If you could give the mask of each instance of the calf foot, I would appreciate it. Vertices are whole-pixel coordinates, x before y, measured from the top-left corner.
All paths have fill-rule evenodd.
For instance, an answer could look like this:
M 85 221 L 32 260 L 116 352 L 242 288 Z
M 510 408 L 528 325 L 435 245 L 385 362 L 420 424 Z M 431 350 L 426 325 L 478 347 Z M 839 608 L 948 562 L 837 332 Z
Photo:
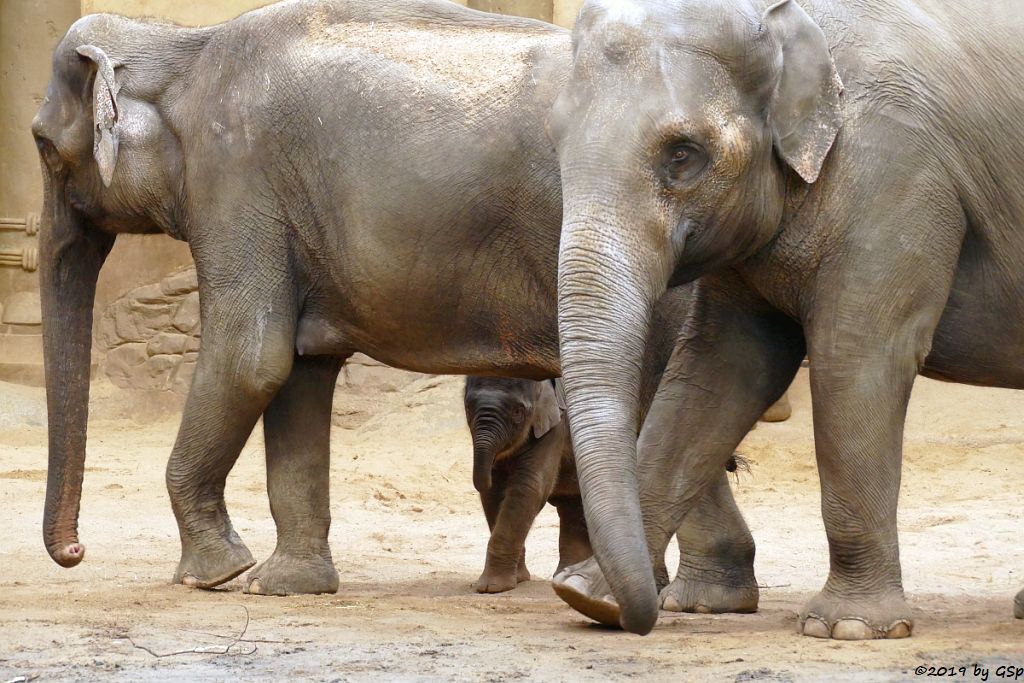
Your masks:
M 329 550 L 322 553 L 292 554 L 276 550 L 272 556 L 250 572 L 246 579 L 245 593 L 257 595 L 273 595 L 277 596 L 307 594 L 337 593 L 339 586 L 339 575 L 333 563 Z
M 231 580 L 255 564 L 255 558 L 232 530 L 227 538 L 218 535 L 214 538 L 207 538 L 203 544 L 183 544 L 182 555 L 172 582 L 195 588 L 211 588 Z
M 620 628 L 620 609 L 604 576 L 595 558 L 591 558 L 567 567 L 555 575 L 552 581 L 552 586 L 557 595 L 574 609 L 591 619 L 605 625 Z
M 809 602 L 800 617 L 797 631 L 807 636 L 845 640 L 889 639 L 910 637 L 913 627 L 913 621 L 910 610 L 901 591 L 895 591 L 868 598 L 848 599 L 828 591 L 822 591 Z
M 508 569 L 498 569 L 486 568 L 474 585 L 474 590 L 478 593 L 497 593 L 504 592 L 514 589 L 519 583 L 528 581 L 532 578 L 526 566 L 522 564 L 514 570 Z

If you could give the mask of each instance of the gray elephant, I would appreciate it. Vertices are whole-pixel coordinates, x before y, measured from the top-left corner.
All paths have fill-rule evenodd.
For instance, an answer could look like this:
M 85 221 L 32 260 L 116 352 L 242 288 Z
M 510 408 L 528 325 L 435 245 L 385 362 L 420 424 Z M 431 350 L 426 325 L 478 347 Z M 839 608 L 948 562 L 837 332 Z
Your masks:
M 619 604 L 613 618 L 629 631 L 645 634 L 656 622 L 658 601 L 652 561 L 757 417 L 790 382 L 806 351 L 809 356 L 815 439 L 831 567 L 824 587 L 799 616 L 803 635 L 849 639 L 910 636 L 914 622 L 903 592 L 896 525 L 905 411 L 916 375 L 989 386 L 1024 388 L 1024 93 L 1015 76 L 1024 69 L 1024 5 L 1014 2 L 919 0 L 783 0 L 768 7 L 754 0 L 587 1 L 574 31 L 574 72 L 554 105 L 550 126 L 559 155 L 565 207 L 558 284 L 562 368 L 584 502 L 597 564 L 568 569 L 559 591 L 580 610 L 607 613 L 603 580 Z M 638 368 L 653 306 L 667 287 L 697 280 L 687 340 L 677 348 L 648 419 L 664 431 L 637 451 L 635 435 Z
M 85 457 L 92 313 L 97 275 L 118 234 L 163 232 L 188 242 L 196 263 L 203 324 L 202 349 L 165 479 L 183 547 L 174 580 L 193 587 L 216 587 L 256 563 L 231 524 L 224 501 L 225 480 L 257 420 L 263 415 L 269 498 L 278 536 L 276 551 L 248 575 L 246 590 L 259 594 L 334 592 L 339 586 L 327 539 L 331 519 L 328 492 L 330 415 L 336 375 L 345 359 L 357 350 L 396 367 L 426 372 L 518 376 L 540 380 L 560 375 L 556 294 L 562 203 L 559 168 L 543 122 L 571 66 L 568 32 L 539 22 L 484 14 L 439 0 L 310 0 L 270 6 L 217 26 L 195 30 L 98 14 L 78 20 L 56 49 L 52 82 L 32 127 L 42 162 L 45 190 L 40 266 L 49 427 L 49 461 L 43 535 L 50 556 L 64 567 L 78 564 L 84 555 L 77 524 Z M 688 550 L 706 558 L 716 573 L 731 571 L 739 558 L 744 591 L 753 582 L 753 542 L 719 471 L 727 501 L 709 496 L 679 532 L 713 519 L 719 534 Z M 649 330 L 637 411 L 648 406 L 693 298 L 688 286 L 663 296 Z M 703 596 L 706 575 L 683 573 L 675 579 Z
M 575 469 L 568 426 L 554 382 L 470 376 L 465 385 L 464 402 L 473 444 L 474 480 L 491 533 L 483 572 L 475 585 L 476 592 L 491 593 L 507 591 L 531 577 L 525 561 L 525 540 L 535 518 L 546 502 L 552 504 L 559 514 L 559 560 L 556 572 L 592 556 Z

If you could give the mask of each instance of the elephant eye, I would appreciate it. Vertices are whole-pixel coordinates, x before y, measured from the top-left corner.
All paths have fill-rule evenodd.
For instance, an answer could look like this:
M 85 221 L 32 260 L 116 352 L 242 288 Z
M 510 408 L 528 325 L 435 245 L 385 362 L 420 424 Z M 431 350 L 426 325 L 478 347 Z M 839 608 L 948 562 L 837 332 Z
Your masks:
M 40 155 L 44 162 L 51 171 L 58 172 L 63 169 L 63 161 L 55 146 L 48 138 L 36 137 L 36 144 Z
M 512 407 L 510 416 L 512 420 L 515 424 L 521 423 L 525 417 L 525 408 L 520 403 Z
M 697 177 L 707 166 L 707 156 L 702 147 L 691 141 L 687 140 L 672 143 L 664 149 L 662 163 L 666 180 L 670 183 L 675 183 L 691 181 Z

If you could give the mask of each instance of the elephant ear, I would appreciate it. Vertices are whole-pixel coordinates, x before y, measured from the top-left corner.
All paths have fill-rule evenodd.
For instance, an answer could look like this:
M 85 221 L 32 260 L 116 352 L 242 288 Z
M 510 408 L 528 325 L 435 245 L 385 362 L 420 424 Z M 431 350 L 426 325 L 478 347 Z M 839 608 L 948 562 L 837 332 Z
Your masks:
M 766 9 L 762 22 L 781 48 L 781 74 L 770 99 L 769 113 L 774 145 L 779 155 L 809 184 L 816 181 L 829 151 L 842 124 L 842 99 L 843 85 L 831 56 L 825 35 L 820 28 L 794 0 L 783 0 Z
M 560 408 L 554 385 L 551 381 L 537 382 L 538 389 L 533 402 L 533 415 L 532 430 L 535 438 L 541 438 L 562 421 L 562 409 Z
M 96 69 L 93 86 L 94 155 L 104 187 L 110 186 L 117 159 L 119 142 L 117 129 L 118 115 L 117 97 L 120 87 L 116 80 L 115 69 L 120 64 L 110 59 L 103 50 L 93 45 L 84 45 L 77 48 L 78 54 L 92 61 Z

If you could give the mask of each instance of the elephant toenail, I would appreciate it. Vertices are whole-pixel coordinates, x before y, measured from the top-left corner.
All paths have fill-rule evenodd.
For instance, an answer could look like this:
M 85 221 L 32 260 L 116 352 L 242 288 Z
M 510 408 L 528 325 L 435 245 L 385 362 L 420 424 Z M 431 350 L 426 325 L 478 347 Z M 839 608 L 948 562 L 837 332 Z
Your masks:
M 662 609 L 669 611 L 677 612 L 681 611 L 681 606 L 675 596 L 669 595 L 664 600 L 662 605 Z
M 816 617 L 808 616 L 803 623 L 803 635 L 816 638 L 830 638 L 831 634 L 830 630 L 826 622 Z
M 699 604 L 694 607 L 694 613 L 705 614 L 710 614 L 711 610 L 707 606 Z
M 911 635 L 912 627 L 910 623 L 904 620 L 899 620 L 892 625 L 886 632 L 886 638 L 893 639 L 909 637 Z
M 866 640 L 875 638 L 875 632 L 865 621 L 858 619 L 842 619 L 837 621 L 832 631 L 832 638 L 839 640 Z
M 588 595 L 588 585 L 586 581 L 583 577 L 576 575 L 569 575 L 562 580 L 556 582 L 561 585 L 582 595 Z
M 264 591 L 263 586 L 261 581 L 257 578 L 250 581 L 247 590 L 250 594 L 254 594 L 261 595 Z

